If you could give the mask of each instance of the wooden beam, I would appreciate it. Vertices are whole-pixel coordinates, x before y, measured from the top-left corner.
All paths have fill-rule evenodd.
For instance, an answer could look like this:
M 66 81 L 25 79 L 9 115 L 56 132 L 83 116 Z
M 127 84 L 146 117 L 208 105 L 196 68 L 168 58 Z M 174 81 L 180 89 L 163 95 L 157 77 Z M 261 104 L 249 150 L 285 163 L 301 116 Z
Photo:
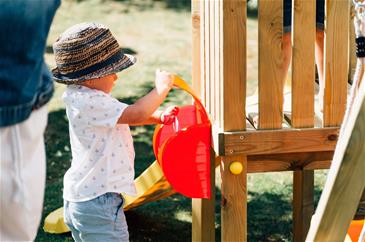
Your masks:
M 224 132 L 223 144 L 224 150 L 220 150 L 220 155 L 231 155 L 244 154 L 248 155 L 271 154 L 302 152 L 333 151 L 337 141 L 339 129 L 337 128 L 311 128 L 309 129 L 299 129 L 271 130 L 267 130 L 239 132 Z
M 221 31 L 223 44 L 223 68 L 222 66 L 223 78 L 223 127 L 223 131 L 244 130 L 245 128 L 245 108 L 246 86 L 246 0 L 225 0 L 222 2 L 223 6 L 222 19 L 223 23 L 223 27 Z
M 314 126 L 314 100 L 315 66 L 314 50 L 316 34 L 316 0 L 293 0 L 294 7 L 293 46 L 292 75 L 292 114 L 291 125 L 295 128 L 310 128 Z M 311 217 L 314 211 L 314 170 L 294 170 L 293 177 L 293 238 L 294 242 L 303 242 L 308 231 Z
M 313 127 L 314 121 L 314 97 L 315 63 L 314 52 L 316 27 L 315 22 L 316 4 L 316 0 L 297 0 L 293 1 L 294 7 L 293 49 L 292 72 L 292 120 L 292 126 L 298 128 Z
M 204 18 L 205 12 L 205 1 L 192 0 L 192 58 L 192 67 L 193 87 L 197 94 L 203 98 L 203 102 L 205 102 L 205 72 L 206 72 L 205 65 L 205 33 L 204 35 L 205 26 Z M 192 241 L 214 241 L 215 239 L 215 186 L 215 154 L 213 150 L 211 150 L 211 187 L 212 195 L 211 199 L 192 199 Z
M 365 83 L 362 83 L 360 87 L 359 92 L 355 100 L 350 114 L 337 145 L 331 167 L 328 174 L 327 180 L 318 205 L 315 215 L 313 216 L 311 225 L 306 241 L 319 241 L 323 242 L 336 241 L 344 241 L 347 230 L 354 215 L 362 193 L 365 187 L 365 164 L 364 160 L 365 154 Z
M 310 221 L 314 210 L 314 203 L 313 199 L 314 187 L 314 170 L 300 170 L 294 171 L 293 178 L 293 241 L 298 242 L 304 241 L 308 231 L 310 225 Z
M 222 205 L 221 209 L 222 223 L 222 241 L 247 241 L 247 164 L 246 166 L 247 161 L 245 156 L 239 155 L 241 156 L 231 156 L 223 158 L 223 164 L 222 187 L 221 191 L 222 193 Z M 243 165 L 243 170 L 241 174 L 235 175 L 231 173 L 229 167 L 232 162 L 239 162 Z
M 326 13 L 325 45 L 324 68 L 324 76 L 325 82 L 323 116 L 324 114 L 324 126 L 328 127 L 331 126 L 338 126 L 341 124 L 344 114 L 346 106 L 347 90 L 349 56 L 348 52 L 349 52 L 348 44 L 349 40 L 349 19 L 350 1 L 334 1 L 326 0 Z
M 285 77 L 283 70 L 282 35 L 283 37 L 283 1 L 273 0 L 258 0 L 259 8 L 258 7 L 259 40 L 259 64 L 258 68 L 259 96 L 259 129 L 277 129 L 282 127 L 283 111 L 283 86 Z
M 200 1 L 198 0 L 192 0 L 192 55 L 192 86 L 195 92 L 199 97 L 203 96 L 201 94 L 202 89 L 201 70 L 201 30 L 200 25 L 201 27 L 200 8 Z M 203 87 L 204 89 L 204 84 Z
M 247 157 L 247 172 L 250 173 L 262 172 L 285 171 L 313 170 L 318 169 L 329 169 L 333 155 L 333 151 L 324 151 L 326 152 L 296 153 L 275 154 L 261 155 L 251 155 Z

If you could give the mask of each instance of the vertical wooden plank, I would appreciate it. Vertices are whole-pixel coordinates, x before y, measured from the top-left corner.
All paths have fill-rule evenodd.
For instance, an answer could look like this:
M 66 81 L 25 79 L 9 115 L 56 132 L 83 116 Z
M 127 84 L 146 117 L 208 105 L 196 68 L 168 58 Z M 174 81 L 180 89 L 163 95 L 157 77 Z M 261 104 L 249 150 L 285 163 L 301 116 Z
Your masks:
M 220 94 L 219 96 L 220 90 L 219 86 L 220 84 L 220 65 L 219 67 L 221 57 L 220 52 L 221 52 L 220 47 L 219 37 L 220 35 L 220 13 L 221 1 L 217 0 L 215 0 L 214 2 L 215 8 L 214 6 L 215 12 L 215 19 L 214 17 L 215 22 L 214 43 L 215 55 L 214 64 L 215 68 L 214 69 L 215 73 L 214 86 L 214 98 L 215 106 L 214 104 L 215 110 L 215 120 L 214 120 L 216 125 L 220 126 L 219 124 L 221 119 L 220 104 Z
M 315 47 L 316 22 L 315 21 L 316 17 L 315 12 L 316 4 L 316 0 L 294 0 L 294 18 L 293 41 L 292 76 L 292 125 L 295 127 L 313 127 L 314 123 L 314 91 L 315 69 L 314 47 Z
M 209 114 L 211 114 L 211 107 L 210 103 L 211 99 L 210 91 L 211 87 L 210 64 L 211 59 L 210 50 L 210 2 L 212 2 L 208 0 L 204 0 L 205 6 L 204 5 L 204 10 L 205 14 L 204 19 L 205 24 L 204 25 L 205 53 L 205 85 L 206 83 L 205 90 L 205 94 L 206 94 L 205 98 L 206 102 L 205 101 L 205 106 Z
M 247 180 L 247 156 L 226 156 L 223 161 L 223 165 L 222 188 L 222 206 L 221 210 L 222 216 L 222 241 L 247 241 Z M 243 170 L 241 174 L 235 175 L 230 172 L 229 165 L 233 162 L 240 162 L 243 166 Z
M 316 0 L 293 0 L 294 11 L 293 36 L 292 81 L 292 126 L 296 128 L 314 127 L 314 91 L 315 69 L 315 61 L 314 54 L 316 27 L 315 21 L 316 17 Z M 309 228 L 310 222 L 314 209 L 313 199 L 314 181 L 314 171 L 310 170 L 298 170 L 293 172 L 293 241 L 300 242 L 304 241 Z
M 215 181 L 215 153 L 212 148 L 210 153 L 211 167 L 211 178 L 210 176 L 211 182 L 211 199 L 192 199 L 192 241 L 197 242 L 206 242 L 215 241 Z
M 216 110 L 215 103 L 215 96 L 216 70 L 215 71 L 216 65 L 215 67 L 216 61 L 215 62 L 216 57 L 215 52 L 216 52 L 215 43 L 215 21 L 216 23 L 215 16 L 215 1 L 210 1 L 209 7 L 210 15 L 210 80 L 211 86 L 209 92 L 210 90 L 210 101 L 211 109 L 210 113 L 211 113 L 212 122 L 215 123 L 216 117 L 215 108 Z
M 320 242 L 344 241 L 347 230 L 354 215 L 362 193 L 365 187 L 365 164 L 364 160 L 365 154 L 365 83 L 362 83 L 347 122 L 337 144 L 334 156 L 320 200 L 315 214 L 313 217 L 306 241 L 322 241 Z
M 223 6 L 223 27 L 222 31 L 223 51 L 223 65 L 222 69 L 223 73 L 223 116 L 224 123 L 223 126 L 224 131 L 242 130 L 245 129 L 245 105 L 246 83 L 246 0 L 225 0 L 222 2 Z
M 205 0 L 194 0 L 195 2 L 197 1 L 199 2 L 200 22 L 200 47 L 201 61 L 200 65 L 201 79 L 201 87 L 200 85 L 201 91 L 201 99 L 203 104 L 205 105 L 206 103 L 206 67 L 205 69 L 206 63 L 206 56 L 205 35 L 206 28 L 205 23 Z
M 348 80 L 352 83 L 356 67 L 357 60 L 356 53 L 356 45 L 355 40 L 356 36 L 355 33 L 355 29 L 353 19 L 354 21 L 354 16 L 351 14 L 354 13 L 354 7 L 355 6 L 351 5 L 350 15 L 349 22 L 349 29 L 350 27 L 349 36 L 349 72 Z
M 314 208 L 313 196 L 314 186 L 314 171 L 310 170 L 297 170 L 299 171 L 294 171 L 293 178 L 293 240 L 296 242 L 300 242 L 305 241 L 306 236 L 310 225 L 311 218 L 313 214 Z
M 197 94 L 205 97 L 205 70 L 204 27 L 204 5 L 205 1 L 192 0 L 192 58 L 192 67 L 193 87 Z M 215 207 L 214 209 L 215 201 L 215 174 L 214 170 L 215 159 L 215 155 L 214 151 L 211 151 L 211 164 L 214 164 L 211 168 L 211 179 L 212 199 L 192 199 L 192 241 L 215 241 Z
M 270 129 L 281 128 L 283 116 L 283 86 L 285 77 L 283 71 L 282 34 L 283 36 L 283 1 L 273 0 L 259 0 L 258 16 L 259 30 L 259 65 L 258 69 L 259 75 L 259 129 Z
M 350 1 L 335 1 L 327 0 L 326 5 L 327 20 L 326 23 L 327 25 L 325 31 L 325 56 L 324 60 L 325 64 L 324 77 L 325 81 L 324 102 L 324 120 L 324 126 L 338 126 L 341 124 L 344 114 L 346 106 L 347 90 L 348 64 L 349 53 L 348 46 L 350 7 Z
M 200 1 L 198 0 L 192 0 L 192 7 L 191 11 L 192 17 L 192 86 L 195 92 L 201 97 L 202 86 L 201 71 L 201 40 L 200 36 L 201 32 L 200 23 L 201 23 L 200 12 Z
M 219 128 L 223 130 L 224 122 L 224 98 L 223 100 L 224 94 L 224 86 L 223 79 L 224 81 L 223 70 L 223 42 L 223 0 L 219 0 L 219 31 L 218 36 L 219 40 L 219 44 L 218 48 L 219 52 L 219 67 L 218 65 L 219 71 L 219 91 L 217 97 L 219 101 L 219 113 L 220 117 L 219 122 Z
M 246 0 L 225 0 L 221 2 L 223 10 L 220 17 L 222 24 L 220 28 L 222 52 L 221 59 L 222 67 L 222 87 L 221 91 L 223 98 L 222 108 L 223 116 L 223 131 L 244 130 L 246 125 L 245 116 L 246 75 L 246 7 L 247 3 Z M 223 157 L 224 169 L 223 173 L 222 190 L 223 205 L 221 210 L 222 216 L 222 241 L 247 241 L 247 192 L 246 188 L 247 178 L 247 157 L 243 155 L 239 156 Z M 241 162 L 244 169 L 240 175 L 232 175 L 229 170 L 229 164 L 233 161 Z

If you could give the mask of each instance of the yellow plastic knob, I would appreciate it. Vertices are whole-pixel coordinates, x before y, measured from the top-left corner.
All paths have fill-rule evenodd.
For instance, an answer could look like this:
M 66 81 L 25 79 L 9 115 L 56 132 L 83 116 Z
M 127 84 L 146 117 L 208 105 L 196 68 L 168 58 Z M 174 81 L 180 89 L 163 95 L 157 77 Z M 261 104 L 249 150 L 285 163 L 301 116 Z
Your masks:
M 235 175 L 238 175 L 242 173 L 243 167 L 242 163 L 237 161 L 233 162 L 232 162 L 229 167 L 231 173 Z

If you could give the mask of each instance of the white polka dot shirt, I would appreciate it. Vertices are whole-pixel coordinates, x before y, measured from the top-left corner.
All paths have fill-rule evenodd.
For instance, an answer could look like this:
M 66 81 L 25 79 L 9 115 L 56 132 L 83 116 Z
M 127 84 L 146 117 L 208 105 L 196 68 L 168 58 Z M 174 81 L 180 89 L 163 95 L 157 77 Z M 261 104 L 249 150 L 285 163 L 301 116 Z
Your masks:
M 122 113 L 128 105 L 120 102 L 112 96 L 101 91 L 77 85 L 69 85 L 62 97 L 66 105 L 66 111 L 69 122 L 69 131 L 72 154 L 72 161 L 71 166 L 66 173 L 64 177 L 64 187 L 63 196 L 65 200 L 75 202 L 87 201 L 109 192 L 125 193 L 129 195 L 136 195 L 136 190 L 134 184 L 134 159 L 135 155 L 133 145 L 133 141 L 128 124 L 116 124 Z

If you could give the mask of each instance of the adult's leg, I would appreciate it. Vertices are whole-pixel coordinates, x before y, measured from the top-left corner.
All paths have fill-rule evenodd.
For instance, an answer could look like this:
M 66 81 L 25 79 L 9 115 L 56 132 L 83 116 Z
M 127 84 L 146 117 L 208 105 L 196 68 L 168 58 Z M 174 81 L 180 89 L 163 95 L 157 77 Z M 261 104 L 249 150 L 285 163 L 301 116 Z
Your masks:
M 323 98 L 324 92 L 324 55 L 323 57 L 324 51 L 324 31 L 320 30 L 317 30 L 316 32 L 315 51 L 315 60 L 317 68 L 319 81 L 319 92 L 318 94 L 319 98 Z
M 283 38 L 283 44 L 282 48 L 283 54 L 283 62 L 282 69 L 283 79 L 282 77 L 284 87 L 286 79 L 288 72 L 289 67 L 291 60 L 292 53 L 291 38 L 291 32 L 287 32 L 289 33 L 284 33 Z
M 32 112 L 31 116 L 24 122 L 11 126 L 0 129 L 1 154 L 0 165 L 0 195 L 0 214 L 0 241 L 32 241 L 35 239 L 40 221 L 42 211 L 45 181 L 45 152 L 43 135 L 47 121 L 47 107 L 45 106 L 40 109 Z

